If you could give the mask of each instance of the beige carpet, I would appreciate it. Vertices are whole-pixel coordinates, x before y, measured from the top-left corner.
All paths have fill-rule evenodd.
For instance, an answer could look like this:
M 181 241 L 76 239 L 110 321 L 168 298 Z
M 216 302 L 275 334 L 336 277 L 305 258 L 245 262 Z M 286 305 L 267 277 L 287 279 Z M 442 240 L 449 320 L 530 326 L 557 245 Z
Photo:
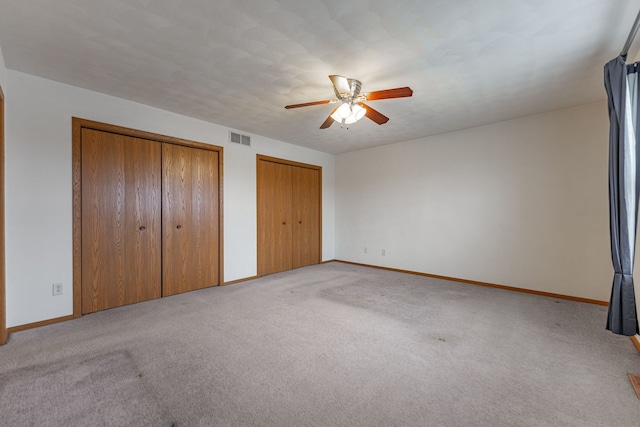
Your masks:
M 43 413 L 55 413 L 48 425 L 116 425 L 237 426 L 640 426 L 640 404 L 627 378 L 627 372 L 640 372 L 640 356 L 628 338 L 613 335 L 605 330 L 606 307 L 445 281 L 331 262 L 225 287 L 213 288 L 83 316 L 79 319 L 10 335 L 10 342 L 0 349 L 1 406 L 0 419 L 10 419 L 13 425 L 44 425 Z M 93 413 L 91 421 L 75 417 L 77 413 Z
M 155 395 L 146 385 L 129 354 L 123 350 L 99 355 L 88 359 L 71 360 L 26 367 L 0 374 L 0 408 L 2 408 L 2 425 L 7 426 L 31 425 L 36 426 L 93 426 L 107 424 L 113 426 L 171 426 L 171 422 Z

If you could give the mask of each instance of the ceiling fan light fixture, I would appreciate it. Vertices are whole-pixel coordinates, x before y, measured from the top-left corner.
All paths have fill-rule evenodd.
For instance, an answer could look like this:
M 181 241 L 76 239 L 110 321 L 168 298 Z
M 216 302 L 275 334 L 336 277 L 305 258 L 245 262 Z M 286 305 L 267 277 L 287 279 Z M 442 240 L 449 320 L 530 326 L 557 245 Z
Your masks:
M 351 114 L 351 110 L 350 105 L 349 103 L 345 102 L 334 112 L 332 116 L 335 120 L 339 122 L 343 119 L 347 119 Z
M 361 106 L 362 105 L 356 104 L 352 106 L 352 115 L 354 118 L 354 122 L 359 120 L 363 118 L 366 112 L 366 109 Z
M 345 101 L 331 116 L 335 121 L 339 123 L 350 124 L 354 123 L 363 118 L 367 110 L 361 106 L 357 104 L 352 105 L 346 102 Z

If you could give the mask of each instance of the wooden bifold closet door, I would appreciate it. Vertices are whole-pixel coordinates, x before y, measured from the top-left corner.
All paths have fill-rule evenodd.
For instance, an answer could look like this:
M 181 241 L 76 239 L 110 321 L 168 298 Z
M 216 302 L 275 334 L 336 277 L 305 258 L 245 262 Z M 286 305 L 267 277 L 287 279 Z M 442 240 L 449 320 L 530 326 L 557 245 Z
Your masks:
M 292 171 L 292 217 L 293 222 L 292 251 L 292 269 L 319 263 L 321 258 L 320 247 L 320 229 L 319 225 L 321 220 L 320 207 L 320 170 L 293 166 Z
M 257 181 L 258 253 L 258 275 L 260 276 L 319 263 L 321 256 L 321 167 L 259 156 L 257 164 Z
M 210 261 L 218 259 L 218 219 L 217 192 L 211 190 L 218 188 L 218 152 L 167 144 L 162 146 L 163 182 L 163 296 L 219 285 L 217 263 Z
M 80 179 L 77 186 L 81 202 L 79 216 L 74 210 L 74 225 L 81 224 L 78 241 L 74 239 L 74 296 L 79 292 L 78 301 L 74 300 L 74 315 L 84 314 L 188 291 L 219 285 L 221 273 L 220 198 L 220 176 L 221 152 L 204 144 L 184 142 L 172 143 L 117 133 L 118 128 L 113 132 L 82 126 L 78 143 Z M 76 259 L 80 267 L 79 284 L 75 279 Z M 80 256 L 75 258 L 77 245 Z
M 161 144 L 157 142 L 83 128 L 82 135 L 82 314 L 161 297 Z
M 257 172 L 258 184 L 258 275 L 263 275 L 293 269 L 292 246 L 292 206 L 291 202 L 292 192 L 292 168 L 288 165 L 266 161 L 258 161 L 258 168 Z

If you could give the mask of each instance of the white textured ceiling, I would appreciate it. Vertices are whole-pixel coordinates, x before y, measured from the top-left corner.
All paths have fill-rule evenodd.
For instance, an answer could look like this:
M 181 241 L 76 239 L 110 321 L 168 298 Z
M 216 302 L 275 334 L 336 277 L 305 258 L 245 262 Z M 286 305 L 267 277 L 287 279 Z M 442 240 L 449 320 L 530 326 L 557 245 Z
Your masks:
M 640 6 L 639 0 L 393 0 L 0 0 L 0 42 L 8 68 L 142 103 L 252 133 L 327 152 L 337 153 L 417 138 L 596 101 L 604 98 L 602 67 L 620 52 Z M 380 127 L 366 118 L 344 130 L 336 124 L 323 131 L 318 128 L 333 108 L 329 104 L 285 111 L 284 105 L 334 98 L 329 73 L 360 79 L 366 92 L 409 85 L 415 91 L 412 98 L 373 101 L 370 105 L 391 119 Z M 629 55 L 637 54 L 637 40 Z

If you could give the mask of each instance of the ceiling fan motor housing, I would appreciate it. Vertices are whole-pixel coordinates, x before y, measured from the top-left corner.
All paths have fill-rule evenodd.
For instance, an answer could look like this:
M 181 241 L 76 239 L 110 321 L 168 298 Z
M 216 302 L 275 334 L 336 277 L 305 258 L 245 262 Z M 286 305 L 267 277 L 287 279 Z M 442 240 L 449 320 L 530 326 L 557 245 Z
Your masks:
M 341 78 L 343 82 L 346 81 L 347 85 L 341 84 L 334 84 L 334 90 L 336 94 L 337 98 L 343 102 L 351 102 L 358 97 L 360 93 L 362 84 L 359 80 L 351 78 L 346 78 L 339 76 L 334 76 Z
M 347 79 L 350 89 L 351 93 L 349 95 L 350 98 L 354 99 L 360 94 L 362 83 L 358 80 L 350 78 L 349 78 Z

